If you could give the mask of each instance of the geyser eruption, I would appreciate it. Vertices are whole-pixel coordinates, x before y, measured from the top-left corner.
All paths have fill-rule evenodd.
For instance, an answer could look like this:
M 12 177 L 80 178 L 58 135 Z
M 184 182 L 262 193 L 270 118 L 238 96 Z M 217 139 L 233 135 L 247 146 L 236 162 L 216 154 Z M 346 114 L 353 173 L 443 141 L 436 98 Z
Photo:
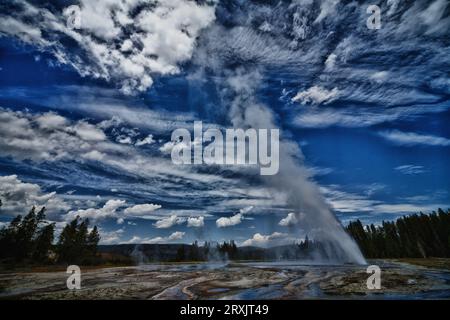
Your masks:
M 295 142 L 285 140 L 280 142 L 280 161 L 278 174 L 271 176 L 261 176 L 262 181 L 270 187 L 283 192 L 287 195 L 288 206 L 296 212 L 298 224 L 301 228 L 315 239 L 323 244 L 328 259 L 335 263 L 346 263 L 365 264 L 366 262 L 359 248 L 346 232 L 326 203 L 315 183 L 310 180 L 310 175 L 302 163 L 303 157 L 301 151 Z M 234 127 L 239 128 L 271 129 L 276 127 L 272 111 L 266 106 L 258 102 L 255 96 L 255 92 L 262 80 L 261 73 L 257 70 L 251 70 L 240 68 L 226 78 L 225 85 L 227 94 L 231 99 L 231 107 L 229 113 L 230 120 Z
M 327 255 L 337 262 L 347 263 L 366 264 L 365 260 L 358 246 L 343 229 L 342 225 L 338 221 L 324 200 L 317 186 L 311 181 L 308 173 L 305 167 L 298 163 L 286 147 L 286 143 L 280 143 L 280 169 L 278 175 L 266 177 L 268 184 L 282 190 L 287 194 L 289 206 L 296 210 L 298 224 L 309 234 L 315 239 L 324 244 Z
M 280 2 L 273 6 L 254 1 L 244 3 L 232 2 L 226 5 L 218 3 L 216 7 L 216 20 L 214 24 L 203 31 L 198 40 L 198 45 L 193 56 L 193 64 L 199 72 L 200 78 L 212 73 L 221 97 L 221 104 L 228 109 L 218 111 L 219 117 L 226 115 L 235 128 L 273 129 L 278 127 L 278 122 L 270 107 L 260 102 L 256 97 L 257 90 L 264 87 L 263 75 L 267 72 L 273 74 L 278 70 L 275 78 L 282 81 L 287 72 L 287 80 L 294 78 L 298 81 L 311 82 L 323 68 L 324 60 L 334 51 L 341 52 L 344 60 L 348 52 L 337 45 L 342 42 L 342 46 L 346 45 L 345 35 L 335 32 L 339 23 L 348 24 L 343 18 L 359 18 L 354 5 L 345 6 L 345 17 L 334 15 L 334 5 L 331 11 L 317 1 L 293 2 Z M 268 187 L 286 194 L 287 204 L 297 215 L 298 228 L 321 243 L 326 253 L 321 255 L 330 262 L 364 264 L 365 260 L 356 244 L 345 231 L 325 201 L 318 187 L 311 179 L 310 173 L 303 164 L 303 156 L 298 144 L 283 137 L 281 129 L 280 160 L 278 175 L 259 177 Z M 322 81 L 331 79 L 328 72 Z M 354 32 L 364 32 L 363 28 Z

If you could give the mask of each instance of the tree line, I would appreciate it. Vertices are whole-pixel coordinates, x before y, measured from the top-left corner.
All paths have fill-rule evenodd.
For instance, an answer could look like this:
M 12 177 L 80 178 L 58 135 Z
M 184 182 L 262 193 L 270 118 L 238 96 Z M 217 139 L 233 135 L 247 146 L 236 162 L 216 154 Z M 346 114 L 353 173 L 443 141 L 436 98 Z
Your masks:
M 381 225 L 377 226 L 373 224 L 364 226 L 360 220 L 353 221 L 346 227 L 347 231 L 355 240 L 366 258 L 415 258 L 438 257 L 450 257 L 450 209 L 446 211 L 439 209 L 429 214 L 415 214 L 399 218 L 395 221 L 383 221 Z
M 46 221 L 45 211 L 45 207 L 36 212 L 36 208 L 34 206 L 24 218 L 20 215 L 16 216 L 7 226 L 0 229 L 0 259 L 3 263 L 20 264 L 28 263 L 33 264 L 66 263 L 64 264 L 94 264 L 98 261 L 97 248 L 100 237 L 97 227 L 95 225 L 89 232 L 89 220 L 77 217 L 65 226 L 59 236 L 58 241 L 54 245 L 55 235 L 55 224 Z
M 212 242 L 205 241 L 203 246 L 199 246 L 198 241 L 196 241 L 189 246 L 181 246 L 177 251 L 176 256 L 174 260 L 178 262 L 185 261 L 197 261 L 220 260 L 234 260 L 238 258 L 238 247 L 232 239 L 230 242 L 225 241 L 222 244 L 218 243 L 215 246 L 210 243 Z
M 226 241 L 222 243 L 213 243 L 205 241 L 202 247 L 197 241 L 189 245 L 183 245 L 178 248 L 176 255 L 171 261 L 179 262 L 186 261 L 216 261 L 239 260 L 257 260 L 261 261 L 284 260 L 291 260 L 312 259 L 315 257 L 320 257 L 326 259 L 331 259 L 335 258 L 327 253 L 323 242 L 309 240 L 307 236 L 304 240 L 290 244 L 270 248 L 250 247 L 238 247 L 234 240 Z

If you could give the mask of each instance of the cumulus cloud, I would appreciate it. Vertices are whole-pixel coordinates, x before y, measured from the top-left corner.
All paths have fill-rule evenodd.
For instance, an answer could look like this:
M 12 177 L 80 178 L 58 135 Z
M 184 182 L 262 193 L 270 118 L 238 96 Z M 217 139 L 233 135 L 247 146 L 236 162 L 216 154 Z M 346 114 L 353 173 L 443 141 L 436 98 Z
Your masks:
M 174 165 L 170 159 L 165 159 L 140 152 L 140 150 L 132 145 L 117 143 L 110 141 L 104 131 L 105 123 L 92 124 L 84 120 L 71 122 L 67 120 L 67 125 L 50 128 L 41 128 L 38 124 L 42 117 L 48 118 L 48 114 L 34 114 L 18 111 L 16 112 L 0 108 L 0 147 L 3 155 L 12 157 L 19 160 L 28 159 L 39 162 L 44 161 L 54 162 L 61 160 L 70 160 L 78 162 L 93 161 L 99 161 L 104 165 L 110 166 L 118 170 L 132 173 L 141 177 L 157 177 L 165 175 L 182 177 L 186 180 L 195 180 L 205 182 L 225 180 L 217 175 L 192 172 L 187 168 Z
M 239 213 L 230 217 L 222 217 L 216 220 L 216 223 L 217 227 L 221 228 L 228 227 L 240 224 L 241 223 L 243 218 L 243 214 L 241 213 Z
M 137 91 L 143 91 L 152 85 L 153 80 L 150 74 L 174 74 L 180 71 L 179 64 L 190 59 L 195 46 L 195 42 L 199 32 L 210 24 L 215 18 L 214 7 L 209 4 L 202 4 L 186 0 L 171 0 L 146 2 L 138 0 L 117 1 L 104 1 L 94 4 L 88 0 L 79 1 L 80 15 L 80 29 L 70 28 L 67 22 L 70 18 L 69 12 L 59 12 L 53 8 L 38 7 L 28 1 L 20 0 L 13 15 L 0 15 L 0 32 L 13 36 L 50 52 L 58 59 L 59 63 L 68 64 L 75 68 L 82 76 L 89 76 L 117 82 L 124 93 L 131 94 Z M 69 39 L 77 44 L 77 51 L 67 45 Z
M 133 244 L 137 243 L 142 244 L 149 244 L 166 243 L 175 241 L 180 240 L 182 240 L 185 234 L 185 232 L 176 231 L 169 235 L 170 236 L 162 237 L 160 236 L 152 238 L 143 238 L 139 236 L 134 236 L 129 240 L 125 242 L 121 242 L 124 243 L 129 243 Z
M 200 217 L 189 217 L 187 220 L 187 227 L 203 227 L 204 225 L 204 217 L 202 216 L 198 216 Z
M 64 129 L 67 125 L 67 119 L 59 115 L 52 112 L 47 113 L 43 114 L 35 119 L 40 128 L 45 129 L 54 130 L 59 128 L 60 129 Z
M 288 214 L 285 218 L 284 218 L 280 220 L 278 224 L 281 226 L 293 226 L 297 224 L 298 222 L 298 218 L 297 218 L 295 213 L 293 212 L 289 213 Z
M 14 112 L 0 108 L 0 147 L 4 154 L 13 156 L 20 159 L 45 160 L 53 161 L 71 157 L 75 155 L 80 158 L 99 160 L 102 158 L 102 152 L 107 150 L 111 145 L 105 143 L 106 137 L 103 131 L 99 128 L 92 124 L 82 121 L 71 123 L 64 118 L 53 113 L 36 114 L 36 115 L 20 112 Z
M 155 227 L 160 229 L 163 228 L 170 228 L 176 225 L 178 225 L 183 223 L 187 220 L 186 219 L 182 217 L 178 217 L 177 215 L 171 215 L 170 217 L 164 218 L 157 221 L 154 224 Z
M 99 232 L 101 235 L 100 244 L 108 245 L 109 244 L 117 244 L 121 241 L 121 237 L 122 237 L 125 231 L 123 228 L 121 228 L 117 230 L 112 231 L 108 231 L 101 229 L 100 227 Z
M 298 92 L 292 99 L 292 101 L 297 102 L 304 104 L 311 104 L 315 105 L 322 104 L 326 104 L 330 103 L 335 100 L 339 97 L 340 91 L 336 88 L 331 89 L 333 90 L 328 90 L 325 88 L 318 86 L 314 86 L 304 91 Z
M 238 211 L 240 212 L 230 217 L 222 217 L 216 220 L 216 226 L 220 228 L 228 227 L 240 224 L 244 218 L 244 214 L 249 213 L 255 207 L 252 205 L 243 208 Z M 237 203 L 241 204 L 244 202 L 240 201 Z M 259 205 L 262 202 L 257 201 Z M 247 202 L 251 202 L 253 201 L 249 201 Z
M 250 239 L 245 240 L 242 244 L 242 246 L 257 246 L 264 247 L 290 243 L 294 242 L 294 239 L 289 237 L 286 233 L 275 232 L 269 235 L 265 235 L 258 233 L 254 234 L 252 238 Z
M 103 206 L 96 208 L 91 206 L 96 206 L 98 201 L 86 200 L 78 200 L 70 195 L 67 200 L 62 195 L 55 192 L 46 193 L 42 191 L 41 187 L 36 184 L 23 182 L 15 175 L 9 176 L 0 176 L 0 198 L 3 204 L 0 210 L 9 215 L 25 214 L 30 210 L 32 206 L 41 207 L 45 207 L 48 217 L 54 220 L 60 220 L 69 221 L 78 216 L 83 219 L 87 218 L 93 221 L 98 221 L 111 218 L 116 220 L 118 224 L 123 224 L 125 218 L 132 217 L 144 217 L 162 206 L 155 204 L 144 204 L 136 205 L 126 208 L 126 201 L 118 199 L 111 199 L 105 202 Z M 90 206 L 86 209 L 80 209 L 74 210 L 73 208 L 78 206 Z
M 118 218 L 118 212 L 117 210 L 125 205 L 125 200 L 108 200 L 103 207 L 99 208 L 92 208 L 76 210 L 71 211 L 67 214 L 64 217 L 66 221 L 72 220 L 78 216 L 82 219 L 88 218 L 90 220 L 95 221 L 104 219 L 109 218 Z
M 161 206 L 156 204 L 142 204 L 126 207 L 126 200 L 111 199 L 106 202 L 102 207 L 96 208 L 89 208 L 85 209 L 73 210 L 64 216 L 64 218 L 67 222 L 71 220 L 78 216 L 83 219 L 87 218 L 94 221 L 98 221 L 111 218 L 116 219 L 117 224 L 123 224 L 126 218 L 135 218 L 137 217 L 144 218 L 157 209 L 161 208 Z
M 172 233 L 168 238 L 169 241 L 177 240 L 181 240 L 184 237 L 185 233 L 186 232 L 175 231 L 177 232 Z
M 106 137 L 103 131 L 95 126 L 89 123 L 83 121 L 79 121 L 73 128 L 73 132 L 77 135 L 82 139 L 86 141 L 101 141 L 106 140 Z
M 140 140 L 137 140 L 135 144 L 137 146 L 149 145 L 155 142 L 154 138 L 153 140 L 153 135 L 151 134 L 149 135 L 145 138 Z
M 404 132 L 397 130 L 393 130 L 391 131 L 384 131 L 379 133 L 380 136 L 393 143 L 398 145 L 407 146 L 421 145 L 438 146 L 450 146 L 450 139 L 442 137 L 431 135 L 420 134 L 413 132 Z
M 149 203 L 150 204 L 143 204 L 135 205 L 124 210 L 124 214 L 127 216 L 137 217 L 141 216 L 145 216 L 162 207 L 161 205 Z
M 65 201 L 56 194 L 56 192 L 46 193 L 42 191 L 40 186 L 36 184 L 22 182 L 17 175 L 12 175 L 8 176 L 0 176 L 0 198 L 3 204 L 0 208 L 1 212 L 11 215 L 25 214 L 30 210 L 32 206 L 41 207 L 45 206 L 48 214 L 53 215 L 69 210 L 71 208 L 70 204 Z

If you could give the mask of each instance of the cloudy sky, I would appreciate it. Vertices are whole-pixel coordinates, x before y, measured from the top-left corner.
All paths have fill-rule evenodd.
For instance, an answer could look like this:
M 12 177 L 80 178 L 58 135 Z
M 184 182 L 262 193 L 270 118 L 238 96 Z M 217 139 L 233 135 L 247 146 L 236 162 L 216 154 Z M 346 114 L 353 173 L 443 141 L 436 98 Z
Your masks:
M 331 1 L 309 0 L 283 1 L 270 5 L 266 1 L 105 0 L 55 1 L 7 0 L 0 3 L 0 198 L 4 204 L 0 211 L 0 225 L 8 222 L 14 215 L 26 213 L 32 205 L 46 206 L 49 220 L 56 222 L 58 228 L 78 215 L 100 226 L 103 243 L 162 243 L 233 239 L 244 245 L 268 245 L 291 242 L 319 229 L 334 215 L 344 224 L 358 218 L 367 223 L 376 223 L 405 214 L 450 207 L 450 126 L 450 6 L 446 0 L 420 1 Z M 170 160 L 171 132 L 177 128 L 191 128 L 195 120 L 202 120 L 205 127 L 227 128 L 231 127 L 280 128 L 282 142 L 279 176 L 265 181 L 254 168 L 230 166 L 176 166 Z M 381 30 L 369 30 L 366 25 L 368 4 L 378 4 L 381 8 Z M 79 25 L 73 26 L 70 5 L 79 7 Z

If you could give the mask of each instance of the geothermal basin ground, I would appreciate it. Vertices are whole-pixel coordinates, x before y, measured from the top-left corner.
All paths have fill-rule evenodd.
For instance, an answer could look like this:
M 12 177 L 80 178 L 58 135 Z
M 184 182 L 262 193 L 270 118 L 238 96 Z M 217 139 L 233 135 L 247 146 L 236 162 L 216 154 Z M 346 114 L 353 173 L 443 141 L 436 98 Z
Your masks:
M 69 275 L 64 271 L 12 271 L 4 270 L 0 275 L 0 299 L 189 299 L 367 299 L 450 299 L 450 259 L 417 260 L 372 260 L 367 263 L 378 265 L 381 269 L 381 289 L 369 290 L 366 283 L 369 276 L 366 272 L 367 266 L 343 265 L 308 265 L 297 262 L 254 262 L 149 264 L 129 267 L 81 268 L 81 290 L 67 290 L 66 282 Z

